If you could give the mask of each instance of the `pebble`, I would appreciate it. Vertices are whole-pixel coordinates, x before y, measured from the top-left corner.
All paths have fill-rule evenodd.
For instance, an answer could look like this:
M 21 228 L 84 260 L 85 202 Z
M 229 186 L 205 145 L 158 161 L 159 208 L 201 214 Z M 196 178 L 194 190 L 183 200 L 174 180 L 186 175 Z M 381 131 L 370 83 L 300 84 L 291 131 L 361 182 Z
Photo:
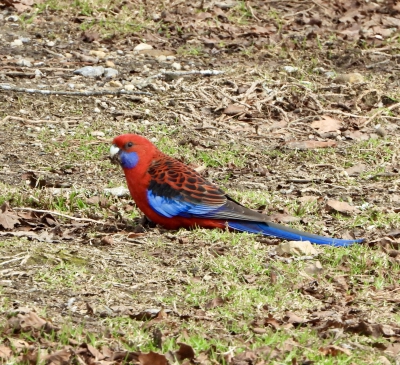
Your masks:
M 112 80 L 111 82 L 110 80 L 109 84 L 108 82 L 109 86 L 117 88 L 121 88 L 122 87 L 122 83 L 121 82 Z
M 104 193 L 114 195 L 112 196 L 121 197 L 129 197 L 130 195 L 129 190 L 126 188 L 122 186 L 118 187 L 112 188 L 106 188 L 104 189 Z
M 74 89 L 75 88 L 75 84 L 69 83 L 68 86 L 70 89 Z
M 124 86 L 124 88 L 126 91 L 130 91 L 134 90 L 134 85 L 130 84 L 128 84 Z
M 74 74 L 79 75 L 81 75 L 85 77 L 95 77 L 103 75 L 104 71 L 104 67 L 100 66 L 87 66 L 83 67 L 74 71 Z
M 124 55 L 124 52 L 121 50 L 117 50 L 117 54 L 120 55 Z
M 17 65 L 23 67 L 32 67 L 32 63 L 28 60 L 24 59 L 20 59 L 17 61 Z
M 10 43 L 11 48 L 12 47 L 21 46 L 23 45 L 23 42 L 19 39 L 15 39 L 14 41 Z
M 53 41 L 48 41 L 46 44 L 46 46 L 50 47 L 54 47 L 55 46 L 55 42 Z
M 70 53 L 66 53 L 63 55 L 67 58 L 72 58 L 73 55 Z
M 104 137 L 105 135 L 105 133 L 101 131 L 95 131 L 91 132 L 91 135 L 95 137 Z
M 93 55 L 99 58 L 100 59 L 104 59 L 106 57 L 106 53 L 104 51 L 100 51 L 92 50 L 88 53 L 91 55 Z
M 180 63 L 176 62 L 172 63 L 171 67 L 175 69 L 176 70 L 181 70 L 181 68 L 182 68 Z
M 118 70 L 109 67 L 104 69 L 104 77 L 108 78 L 112 78 L 118 75 Z
M 10 22 L 17 22 L 19 19 L 20 18 L 16 15 L 13 15 L 9 16 L 6 20 Z
M 27 37 L 20 37 L 20 40 L 24 43 L 30 43 L 31 39 Z
M 167 60 L 167 56 L 163 55 L 161 55 L 157 57 L 157 59 L 159 62 L 163 62 Z
M 39 78 L 43 76 L 44 74 L 38 69 L 36 69 L 35 72 L 35 78 Z
M 114 62 L 113 62 L 109 60 L 108 59 L 105 63 L 105 65 L 109 68 L 114 68 L 115 66 Z
M 96 109 L 95 107 L 93 111 L 96 113 L 101 113 L 101 110 L 100 109 L 96 107 Z
M 145 43 L 141 43 L 134 47 L 134 50 L 136 51 L 149 50 L 154 48 L 150 45 Z
M 176 56 L 170 55 L 166 57 L 166 60 L 169 61 L 173 61 L 177 58 L 175 57 Z
M 298 71 L 298 68 L 297 67 L 289 66 L 285 66 L 283 67 L 284 71 L 285 71 L 289 73 L 294 73 Z

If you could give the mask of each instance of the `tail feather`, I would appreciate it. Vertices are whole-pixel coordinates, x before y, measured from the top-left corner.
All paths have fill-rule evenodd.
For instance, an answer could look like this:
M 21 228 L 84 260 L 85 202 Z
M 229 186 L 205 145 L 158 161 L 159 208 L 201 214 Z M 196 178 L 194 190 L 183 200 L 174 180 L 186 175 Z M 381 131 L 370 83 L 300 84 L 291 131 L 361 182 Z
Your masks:
M 238 221 L 228 221 L 229 228 L 240 231 L 277 237 L 288 240 L 305 241 L 309 241 L 315 244 L 320 244 L 338 247 L 347 247 L 354 243 L 359 243 L 363 241 L 363 239 L 346 240 L 342 239 L 337 239 L 329 237 L 320 236 L 309 233 L 296 230 L 286 226 L 270 222 L 260 222 L 242 221 L 236 220 Z

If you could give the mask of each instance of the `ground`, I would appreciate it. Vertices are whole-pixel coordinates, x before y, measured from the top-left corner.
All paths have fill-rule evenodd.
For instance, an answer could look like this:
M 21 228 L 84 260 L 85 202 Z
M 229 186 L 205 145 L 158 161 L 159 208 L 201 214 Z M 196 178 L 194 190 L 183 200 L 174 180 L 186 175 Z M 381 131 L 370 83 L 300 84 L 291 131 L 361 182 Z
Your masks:
M 149 364 L 387 364 L 400 362 L 400 277 L 399 108 L 399 6 L 394 2 L 309 1 L 295 2 L 239 1 L 186 3 L 181 1 L 83 1 L 66 2 L 50 0 L 36 3 L 7 1 L 0 15 L 0 298 L 0 361 L 11 364 L 128 363 Z M 171 231 L 149 225 L 126 193 L 123 171 L 108 159 L 112 137 L 129 132 L 139 133 L 154 142 L 162 151 L 190 165 L 243 204 L 269 215 L 272 220 L 317 234 L 345 238 L 365 238 L 364 243 L 345 248 L 315 246 L 316 253 L 281 253 L 280 239 L 213 230 Z M 85 66 L 101 66 L 118 70 L 118 75 L 87 77 L 73 72 Z M 152 49 L 137 50 L 139 44 L 152 45 Z

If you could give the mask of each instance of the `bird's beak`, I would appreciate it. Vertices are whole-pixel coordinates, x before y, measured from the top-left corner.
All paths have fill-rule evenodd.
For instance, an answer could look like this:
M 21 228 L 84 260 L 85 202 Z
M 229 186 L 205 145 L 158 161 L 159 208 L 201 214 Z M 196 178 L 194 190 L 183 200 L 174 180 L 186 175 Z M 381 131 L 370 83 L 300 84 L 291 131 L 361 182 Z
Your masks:
M 116 164 L 120 164 L 120 151 L 121 151 L 114 143 L 110 148 L 110 156 L 111 162 Z

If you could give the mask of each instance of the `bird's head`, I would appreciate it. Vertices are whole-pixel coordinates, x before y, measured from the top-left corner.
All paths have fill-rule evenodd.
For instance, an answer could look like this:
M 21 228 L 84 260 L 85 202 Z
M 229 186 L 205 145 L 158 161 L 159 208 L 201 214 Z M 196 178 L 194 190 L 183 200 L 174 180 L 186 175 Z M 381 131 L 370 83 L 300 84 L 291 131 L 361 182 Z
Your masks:
M 121 135 L 114 138 L 113 144 L 110 148 L 110 154 L 112 162 L 120 164 L 124 169 L 130 169 L 136 167 L 139 161 L 150 160 L 157 149 L 150 141 L 143 137 L 138 135 L 132 134 L 124 134 L 126 135 Z

